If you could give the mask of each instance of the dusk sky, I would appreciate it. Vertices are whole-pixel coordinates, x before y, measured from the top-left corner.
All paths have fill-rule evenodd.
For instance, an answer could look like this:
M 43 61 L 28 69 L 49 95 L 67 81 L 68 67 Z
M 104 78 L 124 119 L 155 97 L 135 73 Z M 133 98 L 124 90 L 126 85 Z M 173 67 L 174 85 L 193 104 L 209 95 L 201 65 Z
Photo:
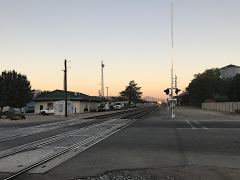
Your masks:
M 109 86 L 109 95 L 116 95 L 123 90 L 130 80 L 135 80 L 142 88 L 143 96 L 165 97 L 163 90 L 170 86 L 171 50 L 171 25 L 170 0 L 0 0 L 0 60 L 1 64 L 0 71 L 14 69 L 19 72 L 26 75 L 31 82 L 32 88 L 46 90 L 63 89 L 63 67 L 64 59 L 70 60 L 68 72 L 69 90 L 76 91 L 92 95 L 97 95 L 100 88 L 101 77 L 100 70 L 101 60 L 105 65 L 105 86 Z M 179 89 L 185 89 L 195 73 L 202 72 L 207 68 L 220 67 L 230 64 L 240 65 L 240 0 L 174 0 L 174 68 L 178 78 Z

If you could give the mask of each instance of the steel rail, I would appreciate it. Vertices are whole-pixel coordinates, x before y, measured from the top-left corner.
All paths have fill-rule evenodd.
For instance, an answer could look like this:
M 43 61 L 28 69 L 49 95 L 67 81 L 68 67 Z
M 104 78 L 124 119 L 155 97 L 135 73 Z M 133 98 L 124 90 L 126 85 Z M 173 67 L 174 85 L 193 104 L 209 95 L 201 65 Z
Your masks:
M 37 148 L 39 148 L 45 145 L 50 144 L 57 141 L 70 137 L 78 133 L 83 132 L 96 127 L 109 123 L 116 121 L 115 119 L 113 120 L 108 120 L 101 123 L 95 124 L 85 127 L 77 129 L 76 129 L 62 133 L 49 137 L 35 141 L 25 144 L 18 146 L 2 151 L 0 151 L 0 159 L 17 153 L 30 150 Z
M 76 149 L 98 139 L 98 141 L 88 146 L 88 148 L 105 139 L 119 131 L 125 128 L 136 121 L 136 119 L 133 119 L 126 122 L 116 125 L 111 128 L 101 132 L 84 140 L 73 145 L 51 156 L 47 157 L 44 159 L 25 168 L 16 172 L 8 177 L 7 177 L 2 180 L 11 180 L 28 171 L 47 162 L 64 154 L 68 152 Z M 121 118 L 122 119 L 135 116 L 140 113 L 140 116 L 136 117 L 138 118 L 142 117 L 150 113 L 154 112 L 154 111 L 159 108 L 153 107 L 148 107 L 143 111 L 132 114 Z M 113 122 L 115 121 L 111 120 L 106 122 L 104 122 L 97 125 L 103 124 L 107 124 L 107 122 L 109 122 L 113 121 Z M 110 133 L 110 134 L 105 137 L 103 137 L 103 136 L 107 134 Z M 102 137 L 104 138 L 99 139 L 101 137 Z M 114 120 L 117 121 L 117 119 Z
M 74 126 L 72 125 L 68 125 L 70 124 L 62 125 L 61 127 L 60 122 L 55 123 L 51 123 L 38 126 L 37 127 L 45 126 L 53 124 L 57 124 L 57 126 L 49 128 L 49 129 L 42 130 L 38 130 L 31 132 L 33 133 L 25 134 L 19 135 L 21 134 L 19 134 L 8 137 L 2 138 L 0 139 L 0 143 L 3 142 L 9 141 L 11 140 L 25 137 L 38 134 L 46 132 L 53 130 L 60 129 L 58 128 L 63 128 L 69 126 Z M 89 117 L 85 118 L 82 119 L 92 119 L 96 118 L 99 119 L 103 119 L 109 117 L 113 117 L 120 114 L 124 114 L 134 111 L 140 110 L 140 108 L 138 109 L 133 109 L 119 112 L 107 114 L 94 116 Z M 79 124 L 82 124 L 86 122 L 79 122 L 73 125 Z M 72 120 L 76 120 L 78 119 L 74 119 Z
M 101 137 L 110 132 L 113 131 L 108 137 L 113 134 L 115 133 L 114 130 L 118 130 L 115 132 L 117 132 L 123 128 L 120 127 L 124 127 L 129 123 L 122 123 L 118 125 L 117 125 L 112 128 L 105 131 L 101 132 L 96 135 L 92 136 L 85 140 L 75 144 L 57 153 L 42 160 L 27 167 L 23 169 L 16 172 L 10 176 L 2 180 L 11 180 L 24 173 L 38 166 L 64 154 L 72 150 L 74 150 Z M 100 141 L 104 139 L 99 140 Z

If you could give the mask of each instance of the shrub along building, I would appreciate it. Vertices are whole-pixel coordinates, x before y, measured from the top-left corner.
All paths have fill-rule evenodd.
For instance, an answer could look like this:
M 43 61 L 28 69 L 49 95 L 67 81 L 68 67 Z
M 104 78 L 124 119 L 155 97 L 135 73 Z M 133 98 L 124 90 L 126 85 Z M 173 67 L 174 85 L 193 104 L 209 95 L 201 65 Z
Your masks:
M 54 114 L 57 115 L 64 115 L 65 113 L 65 107 L 64 109 L 65 103 L 65 92 L 61 90 L 55 90 L 51 92 L 44 92 L 35 97 L 33 100 L 35 103 L 35 112 L 36 114 L 40 113 L 41 110 L 46 109 L 54 109 Z M 97 107 L 101 100 L 100 98 L 92 96 L 89 96 L 85 94 L 77 92 L 72 92 L 68 91 L 67 93 L 68 105 L 68 114 L 75 114 L 79 113 L 97 111 Z

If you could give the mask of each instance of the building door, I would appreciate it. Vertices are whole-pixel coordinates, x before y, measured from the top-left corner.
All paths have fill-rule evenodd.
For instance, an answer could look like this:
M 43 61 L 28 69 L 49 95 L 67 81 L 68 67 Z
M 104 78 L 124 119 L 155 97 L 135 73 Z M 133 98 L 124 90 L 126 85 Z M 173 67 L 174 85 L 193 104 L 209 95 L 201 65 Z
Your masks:
M 40 111 L 43 110 L 43 105 L 40 105 Z

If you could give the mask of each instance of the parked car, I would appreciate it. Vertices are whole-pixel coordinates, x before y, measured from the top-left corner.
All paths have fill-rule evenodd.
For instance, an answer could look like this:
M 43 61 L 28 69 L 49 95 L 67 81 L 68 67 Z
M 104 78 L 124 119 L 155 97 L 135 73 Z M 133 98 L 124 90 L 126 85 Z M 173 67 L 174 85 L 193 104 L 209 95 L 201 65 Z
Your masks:
M 123 102 L 116 102 L 113 107 L 115 111 L 116 110 L 120 110 L 125 108 L 125 103 Z
M 40 111 L 40 115 L 49 115 L 54 114 L 54 109 L 44 109 Z
M 111 103 L 109 102 L 108 102 L 104 103 L 105 112 L 106 111 L 110 111 L 111 109 L 111 105 L 110 107 Z
M 10 108 L 11 107 L 3 107 L 2 112 L 2 117 L 5 117 L 6 119 L 6 112 L 8 112 Z
M 132 102 L 130 104 L 130 108 L 135 108 L 136 106 L 136 104 Z
M 106 110 L 105 108 L 105 104 L 104 103 L 100 103 L 97 107 L 97 111 L 100 112 L 102 112 Z
M 109 102 L 109 105 L 110 111 L 114 110 L 114 102 Z
M 25 114 L 21 111 L 20 110 L 20 109 L 8 107 L 8 108 L 3 109 L 3 113 L 1 114 L 5 115 L 5 117 L 10 119 L 13 120 L 26 119 L 26 118 Z
M 26 113 L 34 113 L 34 111 L 35 107 L 33 106 L 28 106 L 24 108 L 23 107 L 23 111 Z

